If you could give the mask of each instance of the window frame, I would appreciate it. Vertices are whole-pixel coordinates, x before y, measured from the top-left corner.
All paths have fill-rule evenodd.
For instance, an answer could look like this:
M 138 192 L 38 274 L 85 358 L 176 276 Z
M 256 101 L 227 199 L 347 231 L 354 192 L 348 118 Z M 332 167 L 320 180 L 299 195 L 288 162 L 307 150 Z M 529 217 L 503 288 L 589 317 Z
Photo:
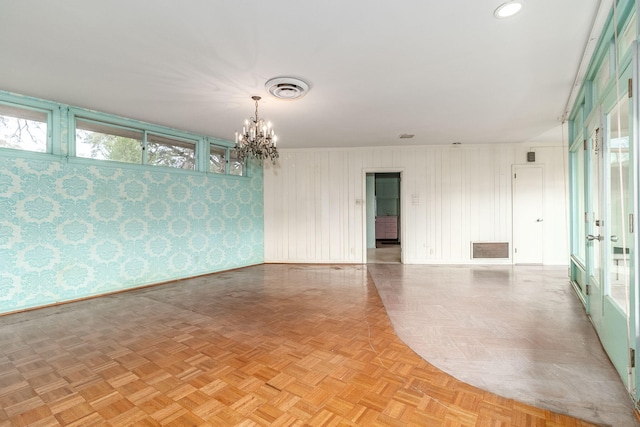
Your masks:
M 158 167 L 174 171 L 203 173 L 220 176 L 240 176 L 229 173 L 229 157 L 236 144 L 232 142 L 216 138 L 208 137 L 129 119 L 72 107 L 69 110 L 68 124 L 69 128 L 68 136 L 69 156 L 77 161 L 102 162 L 114 163 L 120 165 L 126 165 L 130 167 L 146 167 L 154 169 Z M 77 148 L 76 133 L 78 120 L 95 123 L 107 127 L 111 127 L 129 130 L 142 133 L 142 158 L 140 163 L 131 163 L 77 156 Z M 148 164 L 148 139 L 149 135 L 170 139 L 189 144 L 194 144 L 195 161 L 193 170 L 161 165 Z M 212 147 L 224 150 L 225 156 L 225 169 L 224 174 L 211 171 L 209 155 Z M 242 177 L 248 177 L 246 160 Z
M 118 163 L 136 165 L 143 165 L 144 149 L 144 143 L 145 133 L 143 130 L 134 128 L 129 126 L 124 126 L 99 120 L 92 119 L 81 116 L 75 116 L 73 122 L 73 127 L 70 128 L 70 136 L 72 135 L 73 140 L 69 148 L 73 148 L 72 155 L 77 158 L 90 160 L 114 162 Z M 84 122 L 91 123 L 108 128 L 115 129 L 119 129 L 124 131 L 128 131 L 140 134 L 141 151 L 140 156 L 140 163 L 128 162 L 90 157 L 79 156 L 77 152 L 77 146 L 78 142 L 77 140 L 78 122 L 79 120 Z M 121 136 L 115 133 L 98 132 L 106 135 Z M 99 131 L 88 130 L 92 132 L 97 132 Z
M 61 149 L 59 143 L 54 148 L 54 140 L 53 135 L 59 133 L 59 124 L 60 111 L 58 106 L 45 102 L 41 102 L 25 98 L 10 96 L 0 98 L 0 105 L 6 106 L 13 109 L 26 111 L 30 111 L 46 115 L 46 121 L 41 123 L 46 123 L 45 140 L 45 151 L 39 151 L 31 150 L 15 147 L 4 147 L 0 146 L 0 150 L 11 150 L 8 152 L 25 153 L 29 153 L 38 155 L 49 154 L 60 154 Z
M 249 165 L 248 158 L 243 158 L 241 159 L 233 154 L 237 151 L 235 151 L 234 147 L 228 150 L 227 171 L 228 176 L 247 177 L 249 176 Z M 242 174 L 236 174 L 232 172 L 232 163 L 237 160 L 242 166 Z
M 145 130 L 143 133 L 143 142 L 142 140 L 143 148 L 143 164 L 148 166 L 159 167 L 164 167 L 172 169 L 194 171 L 198 171 L 198 162 L 199 156 L 198 151 L 199 141 L 197 140 L 184 138 L 153 131 Z M 193 167 L 189 169 L 185 168 L 153 164 L 149 164 L 149 135 L 156 136 L 160 138 L 163 138 L 177 142 L 181 142 L 185 144 L 193 145 Z M 161 143 L 152 141 L 151 143 Z
M 12 93 L 0 90 L 0 104 L 19 110 L 32 111 L 46 115 L 46 151 L 37 151 L 8 147 L 0 147 L 0 155 L 12 157 L 35 158 L 50 158 L 54 156 L 69 162 L 91 164 L 101 163 L 101 166 L 133 168 L 143 168 L 154 171 L 159 167 L 167 171 L 195 174 L 208 174 L 223 177 L 238 179 L 250 178 L 258 165 L 246 158 L 239 161 L 243 164 L 243 175 L 231 174 L 230 162 L 236 145 L 232 141 L 175 129 L 114 115 L 72 106 L 57 102 Z M 132 163 L 78 156 L 76 148 L 76 119 L 103 124 L 107 129 L 112 127 L 130 129 L 144 134 L 145 142 L 147 133 L 195 145 L 195 163 L 193 170 L 161 165 L 151 165 L 142 160 L 138 163 Z M 225 158 L 224 174 L 210 170 L 210 153 L 212 148 L 217 148 L 224 152 Z
M 206 171 L 209 173 L 219 175 L 229 175 L 229 151 L 230 151 L 229 147 L 226 147 L 215 144 L 211 141 L 208 141 L 207 147 L 208 149 L 207 162 L 207 166 Z M 211 157 L 210 159 L 212 149 L 218 149 L 224 152 L 223 156 L 224 170 L 221 172 L 216 172 L 211 170 Z

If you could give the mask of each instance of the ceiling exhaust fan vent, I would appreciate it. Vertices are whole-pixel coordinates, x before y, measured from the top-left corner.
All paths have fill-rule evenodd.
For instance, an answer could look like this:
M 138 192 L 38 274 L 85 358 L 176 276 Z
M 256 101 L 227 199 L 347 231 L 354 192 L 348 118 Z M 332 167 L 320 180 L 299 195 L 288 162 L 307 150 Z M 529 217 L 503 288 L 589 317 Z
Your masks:
M 303 97 L 308 92 L 309 88 L 308 84 L 298 79 L 286 77 L 281 78 L 275 78 L 271 79 L 265 83 L 265 88 L 276 98 L 288 100 L 294 100 Z

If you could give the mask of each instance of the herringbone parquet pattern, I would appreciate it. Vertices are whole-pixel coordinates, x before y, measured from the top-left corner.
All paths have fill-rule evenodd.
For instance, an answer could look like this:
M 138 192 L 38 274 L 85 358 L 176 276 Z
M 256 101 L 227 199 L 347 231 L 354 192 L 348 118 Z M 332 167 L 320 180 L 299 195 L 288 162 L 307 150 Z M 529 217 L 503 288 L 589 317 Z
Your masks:
M 0 426 L 128 426 L 266 426 L 352 426 L 587 426 L 585 422 L 496 396 L 458 381 L 425 362 L 395 336 L 375 287 L 370 283 L 365 266 L 305 266 L 263 265 L 0 318 Z

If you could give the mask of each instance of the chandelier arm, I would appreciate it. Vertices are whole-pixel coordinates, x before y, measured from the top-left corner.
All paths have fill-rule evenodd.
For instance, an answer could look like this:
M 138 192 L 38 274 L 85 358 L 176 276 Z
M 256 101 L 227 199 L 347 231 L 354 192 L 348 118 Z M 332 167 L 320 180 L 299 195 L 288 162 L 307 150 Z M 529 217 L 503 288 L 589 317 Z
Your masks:
M 275 166 L 276 160 L 279 156 L 275 143 L 276 137 L 270 123 L 266 124 L 258 117 L 258 102 L 261 98 L 258 96 L 251 96 L 255 103 L 255 117 L 251 117 L 252 124 L 247 122 L 247 128 L 243 127 L 242 135 L 236 135 L 236 145 L 235 147 L 237 155 L 242 158 L 253 157 L 260 160 L 264 160 L 269 159 Z

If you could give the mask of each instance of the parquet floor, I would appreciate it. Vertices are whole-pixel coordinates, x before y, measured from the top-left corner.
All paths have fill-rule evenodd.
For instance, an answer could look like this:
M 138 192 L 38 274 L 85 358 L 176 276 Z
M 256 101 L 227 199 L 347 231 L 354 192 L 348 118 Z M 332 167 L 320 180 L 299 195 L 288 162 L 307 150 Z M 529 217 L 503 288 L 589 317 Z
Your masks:
M 55 426 L 60 425 L 97 426 L 257 426 L 350 426 L 586 426 L 591 424 L 488 393 L 458 381 L 428 364 L 396 337 L 378 294 L 367 273 L 366 266 L 329 266 L 263 265 L 0 318 L 0 426 Z

